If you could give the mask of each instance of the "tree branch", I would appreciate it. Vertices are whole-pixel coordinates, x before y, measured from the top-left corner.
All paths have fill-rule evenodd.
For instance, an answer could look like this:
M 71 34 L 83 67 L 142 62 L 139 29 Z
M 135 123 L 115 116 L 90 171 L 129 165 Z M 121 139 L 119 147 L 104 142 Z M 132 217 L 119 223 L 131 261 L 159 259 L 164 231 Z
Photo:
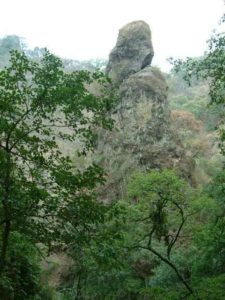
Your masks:
M 172 240 L 168 246 L 167 251 L 167 256 L 169 260 L 170 258 L 170 256 L 172 248 L 175 244 L 179 236 L 184 224 L 186 220 L 185 216 L 184 218 L 184 213 L 182 208 L 179 205 L 179 204 L 174 201 L 172 201 L 177 208 L 179 209 L 181 217 L 181 223 L 176 233 L 175 237 L 172 238 Z
M 173 269 L 177 276 L 186 288 L 188 290 L 189 294 L 189 295 L 194 293 L 193 289 L 190 286 L 183 277 L 180 273 L 176 266 L 168 259 L 160 254 L 157 250 L 153 249 L 150 245 L 150 247 L 146 247 L 139 245 L 136 246 L 131 248 L 139 248 L 150 251 L 151 252 L 156 255 L 159 259 L 168 265 Z

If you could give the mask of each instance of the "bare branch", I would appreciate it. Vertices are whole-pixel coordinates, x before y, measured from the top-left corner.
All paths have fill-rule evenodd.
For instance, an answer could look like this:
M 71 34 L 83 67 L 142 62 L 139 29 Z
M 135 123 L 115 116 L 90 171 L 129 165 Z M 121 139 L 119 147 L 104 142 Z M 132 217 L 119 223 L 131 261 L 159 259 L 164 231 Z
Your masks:
M 139 245 L 135 246 L 131 248 L 139 248 L 150 251 L 151 252 L 156 255 L 159 259 L 168 265 L 173 269 L 180 280 L 184 285 L 188 291 L 190 296 L 192 294 L 195 292 L 193 290 L 187 282 L 183 277 L 182 275 L 177 268 L 170 260 L 163 256 L 156 250 L 150 246 L 151 247 L 146 247 Z
M 172 248 L 175 244 L 177 240 L 179 237 L 181 231 L 187 218 L 187 216 L 185 219 L 183 210 L 177 202 L 173 201 L 172 202 L 179 210 L 181 217 L 181 222 L 179 227 L 176 233 L 174 239 L 173 237 L 169 245 L 168 244 L 167 252 L 167 256 L 169 260 L 170 258 L 170 256 Z

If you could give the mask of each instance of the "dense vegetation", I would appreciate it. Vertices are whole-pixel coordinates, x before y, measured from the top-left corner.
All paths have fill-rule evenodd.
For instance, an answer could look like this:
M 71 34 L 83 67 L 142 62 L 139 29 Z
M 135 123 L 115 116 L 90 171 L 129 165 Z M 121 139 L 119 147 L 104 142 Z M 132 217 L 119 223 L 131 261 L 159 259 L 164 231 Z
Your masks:
M 135 171 L 131 176 L 122 199 L 115 199 L 111 204 L 104 204 L 98 201 L 98 186 L 104 183 L 104 170 L 90 162 L 82 163 L 94 147 L 98 128 L 112 129 L 113 123 L 108 113 L 115 104 L 115 93 L 109 80 L 101 72 L 75 71 L 70 68 L 64 69 L 62 61 L 44 49 L 22 52 L 24 46 L 16 36 L 0 40 L 0 57 L 2 65 L 8 65 L 0 73 L 0 218 L 0 299 L 137 299 L 174 300 L 182 299 L 221 300 L 225 298 L 224 286 L 225 282 L 225 175 L 222 163 L 223 159 L 216 146 L 212 149 L 209 139 L 219 140 L 219 146 L 223 155 L 225 138 L 223 119 L 224 106 L 225 36 L 220 34 L 210 39 L 208 52 L 201 58 L 175 62 L 174 72 L 167 76 L 170 87 L 170 101 L 174 126 L 181 136 L 184 144 L 196 160 L 198 173 L 196 187 L 191 186 L 173 170 L 150 170 L 146 172 Z M 61 146 L 66 144 L 74 147 L 76 155 L 66 155 Z M 88 87 L 93 83 L 101 85 L 101 93 L 92 93 Z M 58 265 L 51 255 L 61 257 L 62 253 L 66 255 Z M 183 77 L 193 86 L 188 89 Z M 101 60 L 97 67 L 105 66 Z M 46 258 L 49 262 L 45 265 Z
M 65 73 L 60 60 L 46 50 L 39 62 L 32 61 L 23 53 L 12 50 L 9 66 L 0 72 L 1 113 L 0 144 L 0 195 L 0 220 L 1 228 L 0 243 L 1 247 L 0 254 L 0 295 L 1 299 L 20 299 L 36 297 L 39 293 L 37 263 L 38 251 L 49 251 L 64 244 L 69 240 L 78 244 L 87 239 L 90 232 L 89 226 L 103 220 L 104 205 L 96 202 L 93 189 L 104 180 L 102 171 L 98 166 L 91 164 L 82 170 L 78 169 L 69 156 L 63 153 L 59 143 L 72 143 L 79 142 L 78 155 L 83 156 L 93 147 L 98 126 L 110 129 L 113 121 L 107 117 L 107 113 L 112 107 L 114 100 L 109 80 L 100 72 L 90 73 L 88 71 Z M 96 96 L 88 91 L 85 86 L 94 82 L 100 82 L 102 89 L 101 97 Z

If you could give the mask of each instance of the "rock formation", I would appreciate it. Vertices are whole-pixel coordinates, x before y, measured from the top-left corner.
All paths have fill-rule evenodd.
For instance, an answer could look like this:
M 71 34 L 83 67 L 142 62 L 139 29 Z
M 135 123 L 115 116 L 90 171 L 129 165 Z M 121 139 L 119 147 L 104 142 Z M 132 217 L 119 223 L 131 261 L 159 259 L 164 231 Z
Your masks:
M 151 39 L 151 32 L 149 26 L 145 22 L 141 21 L 137 21 L 129 24 L 125 26 L 120 30 L 119 34 L 115 48 L 111 52 L 109 58 L 109 62 L 106 71 L 109 76 L 117 83 L 121 83 L 121 81 L 127 78 L 132 74 L 136 73 L 145 67 L 151 64 L 152 59 L 154 54 Z
M 144 170 L 154 168 L 160 169 L 167 168 L 176 168 L 190 183 L 194 183 L 192 177 L 194 166 L 193 160 L 187 156 L 181 142 L 175 133 L 171 130 L 170 121 L 170 112 L 167 99 L 167 84 L 161 72 L 156 68 L 150 66 L 153 55 L 153 49 L 151 39 L 151 34 L 149 26 L 144 21 L 137 21 L 124 26 L 120 31 L 116 45 L 110 54 L 106 72 L 118 86 L 119 94 L 119 102 L 115 110 L 112 115 L 115 121 L 115 129 L 111 132 L 100 132 L 97 150 L 99 159 L 108 174 L 108 178 L 105 190 L 107 199 L 114 199 L 122 195 L 127 179 L 132 171 L 138 169 Z

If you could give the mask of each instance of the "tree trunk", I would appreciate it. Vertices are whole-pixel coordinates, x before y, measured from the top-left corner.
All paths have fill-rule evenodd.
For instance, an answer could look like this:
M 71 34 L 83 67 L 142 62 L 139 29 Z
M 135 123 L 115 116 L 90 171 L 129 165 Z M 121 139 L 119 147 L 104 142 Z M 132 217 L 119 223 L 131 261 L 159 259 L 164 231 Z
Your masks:
M 3 185 L 4 192 L 2 201 L 4 217 L 4 223 L 2 231 L 2 242 L 0 258 L 0 262 L 1 266 L 0 273 L 2 272 L 5 267 L 6 263 L 6 257 L 8 248 L 10 232 L 11 230 L 10 210 L 9 203 L 10 192 L 11 186 L 11 177 L 10 179 L 11 171 L 11 163 L 10 154 L 8 151 L 7 156 L 7 167 L 4 182 L 4 187 Z
M 10 231 L 11 224 L 9 220 L 8 219 L 5 223 L 3 231 L 2 249 L 1 252 L 1 269 L 4 269 L 6 260 L 6 256 L 8 247 Z
M 81 279 L 82 281 L 81 276 L 81 272 L 79 272 L 77 285 L 77 289 L 76 293 L 75 300 L 81 300 L 83 299 L 82 294 L 82 292 Z

